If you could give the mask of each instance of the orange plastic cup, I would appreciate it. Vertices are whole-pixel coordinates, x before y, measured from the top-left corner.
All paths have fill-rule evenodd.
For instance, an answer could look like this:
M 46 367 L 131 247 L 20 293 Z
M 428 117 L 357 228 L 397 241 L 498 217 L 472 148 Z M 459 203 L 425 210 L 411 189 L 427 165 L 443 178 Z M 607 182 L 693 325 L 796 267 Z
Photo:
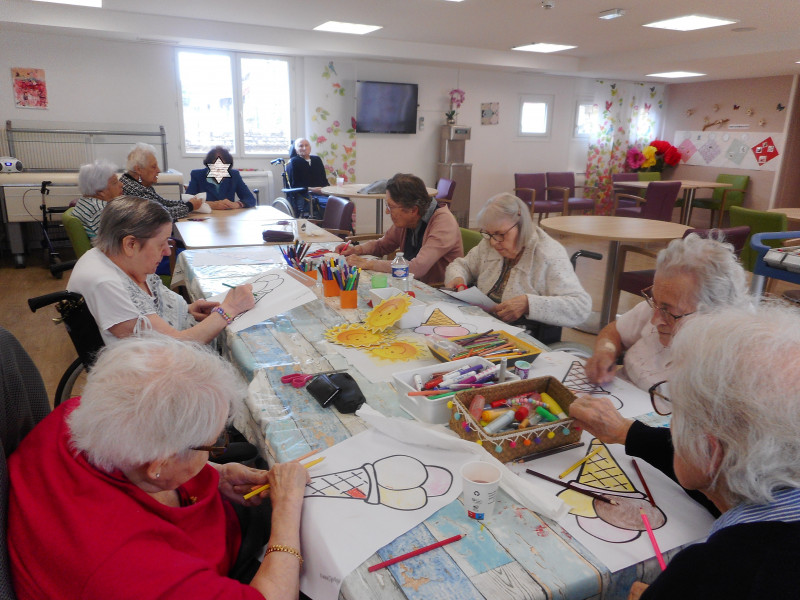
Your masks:
M 316 270 L 312 270 L 310 271 L 304 271 L 303 274 L 308 276 L 317 281 L 319 272 Z
M 332 297 L 340 295 L 340 289 L 336 280 L 334 279 L 323 279 L 323 291 L 324 297 Z
M 344 309 L 353 309 L 357 308 L 358 296 L 357 290 L 341 290 L 340 294 L 341 308 Z

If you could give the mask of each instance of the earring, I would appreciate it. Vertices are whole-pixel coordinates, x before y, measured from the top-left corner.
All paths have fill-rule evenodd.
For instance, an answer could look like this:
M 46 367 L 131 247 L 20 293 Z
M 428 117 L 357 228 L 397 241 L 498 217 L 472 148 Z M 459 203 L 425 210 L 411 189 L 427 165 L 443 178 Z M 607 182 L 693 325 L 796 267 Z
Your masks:
M 160 472 L 156 473 L 155 477 L 156 479 L 160 478 Z
M 142 179 L 141 176 L 138 176 L 138 182 L 141 183 L 142 183 Z

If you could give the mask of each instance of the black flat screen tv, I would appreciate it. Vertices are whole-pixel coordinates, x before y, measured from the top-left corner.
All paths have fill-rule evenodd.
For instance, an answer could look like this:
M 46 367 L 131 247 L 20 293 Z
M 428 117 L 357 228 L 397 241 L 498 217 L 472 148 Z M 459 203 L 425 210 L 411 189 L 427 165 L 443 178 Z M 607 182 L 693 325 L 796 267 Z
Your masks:
M 356 133 L 388 133 L 411 134 L 416 133 L 417 105 L 418 99 L 418 84 L 369 81 L 357 81 L 356 90 Z

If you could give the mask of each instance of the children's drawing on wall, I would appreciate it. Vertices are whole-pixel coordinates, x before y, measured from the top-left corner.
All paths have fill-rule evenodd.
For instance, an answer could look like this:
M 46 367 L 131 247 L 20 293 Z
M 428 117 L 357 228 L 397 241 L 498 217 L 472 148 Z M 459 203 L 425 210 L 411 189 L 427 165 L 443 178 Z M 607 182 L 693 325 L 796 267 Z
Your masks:
M 11 68 L 11 72 L 14 95 L 15 107 L 23 108 L 48 109 L 48 100 L 44 69 L 28 68 L 23 68 L 18 67 Z
M 623 403 L 620 398 L 616 396 L 599 384 L 592 383 L 586 375 L 583 363 L 579 361 L 573 361 L 570 366 L 562 381 L 565 386 L 576 393 L 598 395 L 607 397 L 611 399 L 617 409 L 623 408 Z
M 776 171 L 781 161 L 776 160 L 781 154 L 784 144 L 784 133 L 749 132 L 737 131 L 738 125 L 729 125 L 729 130 L 689 131 L 677 131 L 674 138 L 676 146 L 681 153 L 681 160 L 683 164 L 734 169 Z
M 576 478 L 570 482 L 574 487 L 601 494 L 615 503 L 608 503 L 577 491 L 566 489 L 558 494 L 559 498 L 572 507 L 570 514 L 574 515 L 580 528 L 597 539 L 612 543 L 626 543 L 637 539 L 645 530 L 640 510 L 645 512 L 653 529 L 656 530 L 666 525 L 667 517 L 657 506 L 652 506 L 644 493 L 636 489 L 631 480 L 612 456 L 607 447 L 597 439 L 593 439 L 587 450 L 587 456 L 592 455 L 587 461 L 582 464 Z
M 408 511 L 419 510 L 428 504 L 428 498 L 442 496 L 450 490 L 453 482 L 453 475 L 447 468 L 424 464 L 416 458 L 406 455 L 391 455 L 352 469 L 312 477 L 306 489 L 305 498 L 323 497 L 328 498 L 361 500 L 370 505 L 380 505 L 397 510 Z

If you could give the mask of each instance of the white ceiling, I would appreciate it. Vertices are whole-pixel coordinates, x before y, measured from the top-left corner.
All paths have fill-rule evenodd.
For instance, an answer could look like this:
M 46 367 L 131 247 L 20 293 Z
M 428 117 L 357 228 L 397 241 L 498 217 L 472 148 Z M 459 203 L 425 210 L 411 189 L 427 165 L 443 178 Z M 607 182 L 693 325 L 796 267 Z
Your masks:
M 692 80 L 731 79 L 800 73 L 800 0 L 553 0 L 553 9 L 543 9 L 540 0 L 465 0 L 459 3 L 442 0 L 199 0 L 104 0 L 104 9 L 79 8 L 27 0 L 4 0 L 0 27 L 31 31 L 54 30 L 61 33 L 118 39 L 173 43 L 181 45 L 322 56 L 343 56 L 590 77 L 597 76 L 641 80 L 649 73 L 678 70 L 706 73 L 706 77 Z M 692 32 L 677 32 L 641 27 L 644 23 L 687 14 L 701 14 L 738 20 L 737 24 Z M 364 37 L 311 31 L 313 27 L 331 19 L 379 25 L 383 28 Z M 533 42 L 570 44 L 578 48 L 549 55 L 511 51 L 510 47 Z M 611 8 L 625 9 L 625 17 L 609 21 L 598 20 L 598 13 Z M 737 32 L 736 27 L 753 30 Z

